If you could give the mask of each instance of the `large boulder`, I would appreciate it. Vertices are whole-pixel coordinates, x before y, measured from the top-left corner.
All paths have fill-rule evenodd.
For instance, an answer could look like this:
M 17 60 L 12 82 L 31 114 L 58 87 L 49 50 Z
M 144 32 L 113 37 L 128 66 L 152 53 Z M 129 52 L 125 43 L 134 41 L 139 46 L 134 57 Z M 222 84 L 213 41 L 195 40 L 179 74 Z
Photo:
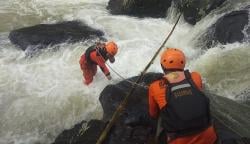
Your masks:
M 64 22 L 55 24 L 41 24 L 29 27 L 27 27 L 11 31 L 9 35 L 9 38 L 12 43 L 18 46 L 23 50 L 25 50 L 29 47 L 35 47 L 41 49 L 51 45 L 59 44 L 65 42 L 72 43 L 82 41 L 89 39 L 97 38 L 97 37 L 101 38 L 104 34 L 102 31 L 94 29 L 78 21 L 68 21 Z
M 156 121 L 151 119 L 148 114 L 148 97 L 147 90 L 146 86 L 153 81 L 163 76 L 159 73 L 150 73 L 146 74 L 140 85 L 131 96 L 126 106 L 124 111 L 118 116 L 120 116 L 118 120 L 112 128 L 104 142 L 104 144 L 146 144 L 153 143 L 153 138 L 155 134 L 156 125 Z M 78 124 L 71 129 L 63 132 L 58 136 L 53 144 L 95 144 L 105 126 L 109 121 L 114 112 L 130 90 L 132 86 L 128 81 L 123 81 L 113 85 L 108 85 L 102 92 L 99 99 L 103 108 L 104 112 L 103 120 L 98 120 L 90 121 L 87 125 L 84 121 Z M 215 95 L 208 94 L 211 100 L 213 109 L 212 112 L 216 115 L 215 119 L 218 126 L 221 137 L 220 136 L 221 140 L 228 142 L 231 144 L 236 144 L 242 141 L 241 137 L 237 135 L 226 126 L 225 123 L 229 125 L 232 124 L 228 118 L 232 115 L 230 115 L 230 110 L 234 112 L 238 110 L 242 110 L 244 113 L 250 110 L 246 106 L 245 109 L 240 109 L 240 105 L 236 105 L 234 101 L 222 97 L 218 99 L 216 98 L 211 98 Z M 250 116 L 246 116 L 244 117 L 240 117 L 239 119 L 241 123 L 232 128 L 245 129 L 241 130 L 246 136 L 249 131 L 248 126 L 249 128 L 248 119 Z M 131 81 L 135 81 L 139 77 L 134 77 L 127 80 Z M 221 103 L 226 103 L 221 109 Z M 249 139 L 243 139 L 247 142 L 249 142 Z M 237 115 L 237 113 L 233 113 L 233 116 Z M 237 119 L 233 119 L 233 122 L 237 121 Z M 233 110 L 231 110 L 232 104 L 233 106 Z M 225 120 L 227 121 L 220 121 Z
M 201 43 L 203 43 L 206 48 L 212 47 L 219 43 L 224 44 L 238 42 L 248 41 L 250 37 L 249 21 L 249 9 L 243 9 L 245 10 L 234 11 L 230 13 L 224 15 L 224 16 L 217 20 L 217 22 L 211 26 L 208 30 L 200 39 Z M 204 42 L 205 40 L 205 44 Z
M 100 134 L 105 127 L 106 125 L 106 123 L 102 121 L 98 120 L 92 120 L 87 123 L 86 121 L 83 121 L 78 124 L 75 125 L 72 129 L 68 130 L 64 130 L 56 139 L 53 143 L 54 144 L 95 144 L 97 139 L 98 139 Z M 83 135 L 85 136 L 82 136 Z
M 215 25 L 215 31 L 214 35 L 216 40 L 223 44 L 230 43 L 238 42 L 242 42 L 244 38 L 244 34 L 243 31 L 246 25 L 247 27 L 249 20 L 248 18 L 249 12 L 248 10 L 241 10 L 239 11 L 234 11 L 228 14 L 227 14 L 218 20 Z M 250 34 L 249 32 L 248 34 Z
M 226 0 L 174 0 L 175 5 L 181 10 L 179 11 L 183 11 L 184 19 L 189 23 L 193 25 L 195 25 L 197 21 L 198 21 L 209 13 L 213 10 L 222 5 Z
M 139 17 L 153 17 L 155 18 L 166 17 L 167 10 L 171 5 L 171 1 L 173 0 L 110 0 L 108 4 L 107 9 L 112 13 L 110 14 L 127 15 Z
M 161 73 L 156 74 L 154 73 L 150 73 L 145 75 L 141 85 L 145 85 L 145 87 L 139 86 L 136 89 L 133 94 L 130 98 L 124 113 L 126 113 L 126 117 L 124 119 L 125 122 L 131 121 L 130 118 L 139 120 L 140 118 L 145 116 L 148 112 L 147 91 L 147 85 L 153 81 L 162 77 Z M 117 107 L 127 94 L 131 88 L 132 84 L 126 81 L 120 81 L 122 82 L 115 84 L 117 85 L 109 85 L 104 89 L 100 95 L 99 99 L 101 103 L 104 112 L 103 119 L 104 120 L 109 120 Z M 139 77 L 134 77 L 127 80 L 131 81 L 137 81 L 135 80 Z M 135 106 L 134 102 L 138 102 Z
M 143 86 L 138 86 L 134 92 L 130 97 L 127 104 L 125 109 L 120 116 L 119 121 L 116 123 L 112 132 L 107 140 L 107 144 L 125 144 L 144 143 L 149 140 L 149 137 L 154 128 L 155 124 L 154 125 L 155 121 L 151 120 L 148 114 L 147 88 L 147 85 L 153 81 L 162 77 L 162 74 L 149 73 L 145 75 L 140 85 Z M 133 84 L 123 81 L 115 85 L 110 85 L 105 88 L 102 92 L 99 99 L 103 108 L 104 113 L 103 118 L 104 121 L 110 120 L 114 112 L 130 90 Z M 134 77 L 127 80 L 135 82 L 138 77 Z
M 110 134 L 106 140 L 104 144 L 136 144 L 134 143 L 142 144 L 148 141 L 153 139 L 152 131 L 154 131 L 156 125 L 154 120 L 151 120 L 148 114 L 147 89 L 143 85 L 147 86 L 148 84 L 162 76 L 162 74 L 158 73 L 150 73 L 145 75 L 141 83 L 142 87 L 141 86 L 137 87 L 135 91 L 131 96 L 127 105 L 124 111 L 120 115 L 119 119 L 111 130 Z M 82 128 L 83 122 L 75 126 L 70 130 L 66 130 L 56 138 L 54 144 L 70 144 L 68 139 L 72 139 L 71 144 L 80 144 L 80 140 L 82 144 L 96 144 L 97 137 L 103 129 L 103 127 L 111 117 L 118 106 L 132 87 L 132 84 L 126 81 L 122 81 L 114 85 L 108 85 L 102 92 L 99 98 L 104 112 L 103 121 L 92 121 L 88 126 L 87 131 L 82 134 L 76 134 L 79 133 L 85 128 Z M 133 81 L 135 82 L 138 77 L 135 77 L 128 79 L 129 81 Z

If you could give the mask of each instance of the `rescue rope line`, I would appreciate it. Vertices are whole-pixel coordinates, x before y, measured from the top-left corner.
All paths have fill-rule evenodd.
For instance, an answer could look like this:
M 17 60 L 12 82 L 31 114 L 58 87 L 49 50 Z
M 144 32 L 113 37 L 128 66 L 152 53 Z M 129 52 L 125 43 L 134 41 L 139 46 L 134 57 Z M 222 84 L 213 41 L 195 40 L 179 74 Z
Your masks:
M 136 83 L 132 81 L 125 79 L 125 77 L 124 77 L 116 71 L 107 63 L 106 64 L 111 70 L 112 71 L 119 77 L 124 81 L 125 81 L 131 84 L 135 84 L 136 85 L 147 89 L 148 87 L 148 86 Z M 101 57 L 104 62 L 105 60 L 104 58 L 97 48 L 95 48 L 97 52 Z
M 128 82 L 128 83 L 136 85 L 147 89 L 149 87 L 147 85 L 139 84 L 129 80 L 125 79 L 122 75 L 117 72 L 108 64 L 107 64 L 110 69 L 119 77 L 123 80 Z
M 129 92 L 121 103 L 117 108 L 112 117 L 110 121 L 105 128 L 101 134 L 99 138 L 96 143 L 97 144 L 102 144 L 106 138 L 110 130 L 115 123 L 118 119 L 120 115 L 119 114 L 123 111 L 125 107 L 128 102 L 129 98 L 135 90 L 137 85 L 133 84 L 132 87 Z M 136 81 L 135 83 L 139 83 L 143 78 L 143 77 L 148 69 L 153 63 L 153 62 L 159 53 L 165 45 L 165 44 L 168 40 L 172 34 L 178 23 L 182 14 L 183 13 L 181 13 L 178 18 L 170 33 L 169 33 L 167 37 L 162 44 L 158 49 L 155 54 L 147 65 L 141 73 L 139 77 Z

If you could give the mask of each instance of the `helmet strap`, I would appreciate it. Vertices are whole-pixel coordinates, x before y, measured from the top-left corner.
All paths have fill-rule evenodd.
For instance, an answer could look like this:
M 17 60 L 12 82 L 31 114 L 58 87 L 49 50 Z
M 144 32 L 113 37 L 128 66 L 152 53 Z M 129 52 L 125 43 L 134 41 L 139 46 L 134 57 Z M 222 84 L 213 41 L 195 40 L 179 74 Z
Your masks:
M 165 73 L 166 75 L 167 71 L 163 66 L 161 63 L 161 67 L 164 73 Z

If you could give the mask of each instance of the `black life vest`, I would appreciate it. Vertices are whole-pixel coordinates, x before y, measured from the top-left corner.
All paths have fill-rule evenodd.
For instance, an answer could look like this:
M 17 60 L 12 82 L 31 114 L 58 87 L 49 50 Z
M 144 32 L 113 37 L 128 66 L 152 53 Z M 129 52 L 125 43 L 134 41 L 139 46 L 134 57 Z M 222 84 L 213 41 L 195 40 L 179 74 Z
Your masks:
M 167 90 L 166 94 L 167 106 L 162 109 L 160 114 L 162 121 L 162 125 L 167 134 L 171 134 L 174 138 L 194 134 L 200 132 L 204 130 L 210 126 L 210 118 L 209 99 L 205 95 L 205 94 L 198 89 L 191 78 L 189 71 L 185 71 L 185 79 L 180 82 L 176 83 L 169 83 L 166 79 L 166 90 Z
M 92 64 L 98 65 L 96 64 L 98 63 L 95 63 L 92 59 L 91 61 L 91 56 L 90 56 L 92 52 L 97 51 L 97 56 L 101 55 L 105 60 L 106 62 L 107 58 L 108 60 L 107 53 L 104 48 L 97 48 L 96 45 L 92 45 L 94 46 L 90 46 L 85 52 L 85 56 L 87 63 Z

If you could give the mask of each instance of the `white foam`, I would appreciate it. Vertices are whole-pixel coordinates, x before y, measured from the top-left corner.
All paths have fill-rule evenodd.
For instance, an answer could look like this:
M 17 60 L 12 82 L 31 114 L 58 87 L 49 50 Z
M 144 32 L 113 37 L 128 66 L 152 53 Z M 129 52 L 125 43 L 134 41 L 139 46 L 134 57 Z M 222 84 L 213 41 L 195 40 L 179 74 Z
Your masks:
M 37 57 L 26 59 L 23 51 L 19 50 L 9 43 L 6 33 L 0 33 L 0 143 L 12 143 L 16 144 L 23 143 L 50 143 L 64 128 L 69 128 L 78 122 L 84 119 L 101 118 L 102 112 L 98 98 L 100 93 L 107 84 L 112 84 L 122 80 L 118 76 L 111 72 L 113 78 L 112 82 L 107 80 L 99 69 L 93 83 L 89 86 L 82 85 L 82 74 L 78 62 L 81 55 L 92 43 L 61 44 L 59 51 L 53 52 L 52 51 L 46 52 Z M 20 27 L 32 25 L 38 23 L 54 23 L 58 21 L 79 19 L 92 27 L 100 29 L 104 31 L 108 39 L 116 41 L 119 47 L 119 51 L 114 64 L 110 64 L 116 71 L 126 78 L 140 74 L 143 69 L 169 33 L 174 24 L 173 20 L 145 18 L 141 19 L 125 16 L 116 16 L 110 15 L 106 9 L 107 0 L 90 1 L 80 0 L 31 0 L 22 2 L 15 0 L 8 7 L 4 9 L 14 13 L 16 20 L 10 19 L 14 27 Z M 236 58 L 236 64 L 244 68 L 249 68 L 249 58 L 245 59 L 243 63 L 237 60 L 243 56 L 250 56 L 248 52 L 249 46 L 246 44 L 239 44 L 225 45 L 226 49 L 221 49 L 220 46 L 213 48 L 204 53 L 199 47 L 195 47 L 196 39 L 210 26 L 220 17 L 211 14 L 194 27 L 181 20 L 169 41 L 167 42 L 166 47 L 176 47 L 181 49 L 186 53 L 188 60 L 187 68 L 200 71 L 204 77 L 210 89 L 217 90 L 221 93 L 233 98 L 234 91 L 242 87 L 249 86 L 249 73 L 242 77 L 237 75 L 231 79 L 219 77 L 231 72 L 230 63 L 230 58 Z M 148 71 L 160 72 L 159 55 Z M 238 78 L 245 80 L 243 84 L 231 89 L 236 84 L 229 81 L 234 81 Z M 0 26 L 8 30 L 12 29 L 7 22 Z M 221 58 L 226 67 L 216 61 Z M 232 71 L 233 74 L 238 74 L 238 67 Z M 218 70 L 218 66 L 223 66 L 223 69 Z M 238 57 L 234 57 L 234 53 L 237 53 Z

